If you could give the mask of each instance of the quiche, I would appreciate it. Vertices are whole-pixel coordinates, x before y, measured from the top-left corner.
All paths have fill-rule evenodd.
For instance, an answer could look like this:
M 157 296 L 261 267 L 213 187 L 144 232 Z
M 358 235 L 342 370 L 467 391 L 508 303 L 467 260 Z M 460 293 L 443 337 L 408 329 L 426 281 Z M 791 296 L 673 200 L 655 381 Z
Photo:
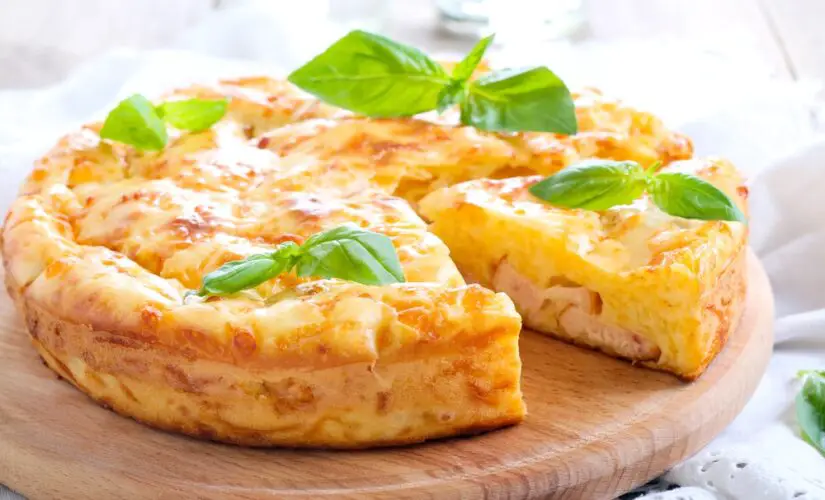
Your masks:
M 526 327 L 692 380 L 701 374 L 737 326 L 745 296 L 746 226 L 740 223 L 680 219 L 663 213 L 647 197 L 602 211 L 556 208 L 532 196 L 527 190 L 542 177 L 532 176 L 498 180 L 482 179 L 459 184 L 431 193 L 419 203 L 422 214 L 433 221 L 431 228 L 448 246 L 463 275 L 489 288 L 505 293 L 514 301 Z M 673 162 L 663 171 L 688 173 L 708 181 L 726 193 L 744 212 L 747 192 L 736 169 L 726 160 L 694 160 Z
M 357 117 L 313 99 L 285 82 L 267 78 L 248 78 L 177 90 L 164 99 L 228 97 L 229 111 L 217 124 L 199 133 L 168 129 L 169 142 L 161 152 L 148 152 L 100 138 L 101 123 L 92 123 L 65 137 L 36 164 L 7 215 L 1 235 L 6 287 L 25 319 L 33 345 L 49 367 L 100 404 L 152 426 L 212 440 L 256 446 L 356 448 L 407 443 L 486 430 L 520 422 L 525 416 L 518 345 L 521 319 L 507 292 L 511 293 L 529 325 L 541 328 L 516 292 L 489 271 L 493 262 L 502 270 L 502 255 L 508 254 L 513 279 L 529 259 L 518 252 L 557 252 L 565 243 L 553 220 L 581 233 L 581 245 L 608 226 L 615 232 L 634 224 L 625 210 L 609 223 L 603 214 L 557 214 L 537 204 L 523 215 L 514 198 L 533 178 L 495 179 L 535 173 L 548 174 L 584 157 L 671 161 L 691 156 L 690 140 L 664 128 L 659 120 L 588 90 L 576 95 L 581 133 L 571 137 L 535 133 L 495 134 L 427 117 L 380 120 Z M 186 290 L 196 289 L 205 275 L 226 263 L 268 250 L 286 241 L 300 243 L 318 231 L 348 223 L 388 236 L 396 250 L 407 281 L 383 287 L 285 274 L 236 295 L 185 301 Z M 679 228 L 674 237 L 656 239 L 663 248 L 662 273 L 647 282 L 658 287 L 667 273 L 688 287 L 684 294 L 733 309 L 738 306 L 741 235 L 722 223 Z M 621 281 L 618 255 L 610 271 L 573 253 L 553 271 L 585 286 L 608 282 L 615 292 L 633 280 Z M 416 211 L 421 197 L 444 186 L 425 200 L 425 214 L 435 220 L 435 235 Z M 681 264 L 677 248 L 700 249 L 702 258 Z M 726 268 L 731 292 L 715 293 L 713 285 Z M 676 309 L 662 325 L 697 319 Z M 467 284 L 452 259 L 482 284 Z M 612 294 L 605 289 L 603 312 L 613 311 Z M 731 245 L 702 243 L 715 236 Z M 627 255 L 628 267 L 642 254 Z M 472 206 L 477 194 L 487 201 Z

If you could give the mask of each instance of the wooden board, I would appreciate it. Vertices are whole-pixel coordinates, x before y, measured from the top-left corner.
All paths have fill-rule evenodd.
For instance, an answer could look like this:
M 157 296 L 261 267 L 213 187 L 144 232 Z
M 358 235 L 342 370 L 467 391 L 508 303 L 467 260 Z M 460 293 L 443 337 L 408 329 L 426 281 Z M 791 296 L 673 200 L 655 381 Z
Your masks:
M 696 383 L 686 384 L 667 374 L 650 371 L 529 332 L 522 334 L 521 351 L 524 364 L 524 388 L 530 413 L 525 424 L 479 436 L 401 448 L 353 452 L 255 450 L 203 442 L 153 430 L 100 408 L 40 364 L 8 297 L 0 300 L 0 481 L 33 498 L 201 498 L 205 499 L 346 498 L 569 498 L 608 499 L 649 480 L 701 448 L 732 420 L 754 391 L 771 353 L 773 304 L 769 283 L 757 259 L 749 256 L 750 289 L 743 323 L 705 375 Z

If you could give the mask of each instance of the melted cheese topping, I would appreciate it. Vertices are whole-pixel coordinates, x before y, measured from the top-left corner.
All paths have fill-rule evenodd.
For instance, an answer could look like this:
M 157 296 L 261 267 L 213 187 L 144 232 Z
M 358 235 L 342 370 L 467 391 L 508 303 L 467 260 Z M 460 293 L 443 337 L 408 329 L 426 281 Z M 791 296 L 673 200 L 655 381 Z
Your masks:
M 567 250 L 592 264 L 612 272 L 635 272 L 642 268 L 671 261 L 679 254 L 691 254 L 697 258 L 704 257 L 708 249 L 709 236 L 722 239 L 726 246 L 734 246 L 744 239 L 746 231 L 742 224 L 684 219 L 667 215 L 657 208 L 646 195 L 628 205 L 616 206 L 601 212 L 576 209 L 571 210 L 555 207 L 536 198 L 529 193 L 528 188 L 542 179 L 539 175 L 498 180 L 487 179 L 463 183 L 431 194 L 421 202 L 421 211 L 427 217 L 433 220 L 465 205 L 480 207 L 487 212 L 538 228 L 548 237 L 562 241 Z M 722 160 L 691 160 L 673 163 L 662 170 L 691 173 L 711 182 L 728 194 L 744 212 L 746 204 L 746 192 L 739 174 L 731 164 Z
M 457 115 L 449 113 L 439 117 L 429 114 L 418 119 L 397 120 L 379 120 L 355 117 L 335 120 L 326 119 L 306 120 L 271 131 L 258 144 L 282 157 L 305 155 L 348 167 L 356 179 L 370 178 L 384 189 L 414 202 L 435 189 L 471 179 L 510 177 L 535 173 L 548 175 L 578 160 L 589 158 L 604 158 L 638 161 L 645 165 L 657 160 L 665 163 L 691 157 L 693 147 L 687 138 L 669 130 L 655 116 L 624 106 L 618 101 L 605 98 L 595 89 L 574 94 L 580 133 L 570 137 L 544 133 L 495 134 L 457 125 Z
M 377 120 L 355 117 L 313 99 L 284 82 L 263 78 L 250 78 L 174 91 L 166 99 L 229 97 L 229 114 L 209 130 L 197 133 L 169 130 L 170 142 L 162 152 L 140 152 L 129 146 L 100 139 L 98 122 L 65 137 L 37 163 L 7 218 L 3 236 L 7 270 L 29 298 L 71 320 L 158 341 L 183 349 L 199 348 L 204 355 L 232 359 L 232 350 L 220 346 L 254 345 L 250 352 L 289 361 L 320 348 L 325 354 L 315 360 L 373 359 L 400 346 L 433 345 L 517 329 L 520 322 L 507 296 L 466 284 L 449 257 L 449 251 L 407 203 L 438 187 L 478 177 L 504 177 L 525 172 L 550 173 L 580 158 L 594 156 L 624 159 L 669 161 L 691 155 L 689 140 L 664 128 L 657 119 L 588 90 L 576 95 L 581 133 L 570 138 L 547 134 L 495 134 L 445 123 L 448 118 Z M 378 287 L 284 275 L 234 297 L 183 304 L 182 292 L 198 286 L 202 277 L 224 263 L 267 250 L 284 241 L 302 242 L 311 234 L 349 222 L 387 235 L 396 247 L 408 284 Z M 588 238 L 583 231 L 578 244 L 595 255 L 608 252 L 608 244 Z M 559 230 L 581 217 L 575 214 L 557 219 Z M 521 203 L 505 197 L 493 203 Z M 516 181 L 500 181 L 502 186 L 517 185 Z

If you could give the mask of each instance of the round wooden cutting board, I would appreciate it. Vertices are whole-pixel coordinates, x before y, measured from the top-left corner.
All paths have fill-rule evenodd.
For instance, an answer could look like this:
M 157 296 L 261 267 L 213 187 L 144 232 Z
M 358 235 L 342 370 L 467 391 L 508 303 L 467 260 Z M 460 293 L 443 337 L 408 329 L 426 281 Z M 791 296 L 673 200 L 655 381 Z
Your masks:
M 0 481 L 33 498 L 209 498 L 277 499 L 284 498 L 567 498 L 608 499 L 649 480 L 701 448 L 732 420 L 754 391 L 771 354 L 773 305 L 769 283 L 757 259 L 749 257 L 750 289 L 743 323 L 703 377 L 688 385 L 667 374 L 647 370 L 529 332 L 522 333 L 523 383 L 530 416 L 522 425 L 472 437 L 399 448 L 352 452 L 257 450 L 203 442 L 154 430 L 100 408 L 40 363 L 8 296 L 0 301 Z

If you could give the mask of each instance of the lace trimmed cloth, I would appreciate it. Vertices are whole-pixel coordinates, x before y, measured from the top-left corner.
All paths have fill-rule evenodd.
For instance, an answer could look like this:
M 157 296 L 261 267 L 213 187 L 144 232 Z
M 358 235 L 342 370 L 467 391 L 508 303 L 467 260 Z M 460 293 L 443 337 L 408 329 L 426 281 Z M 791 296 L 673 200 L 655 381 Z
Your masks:
M 755 458 L 753 448 L 743 446 L 714 451 L 704 451 L 676 467 L 663 478 L 623 496 L 621 500 L 770 500 L 780 499 L 801 500 L 825 500 L 825 484 L 819 479 L 807 477 L 798 471 L 765 457 Z M 673 483 L 693 485 L 685 487 L 680 487 Z

